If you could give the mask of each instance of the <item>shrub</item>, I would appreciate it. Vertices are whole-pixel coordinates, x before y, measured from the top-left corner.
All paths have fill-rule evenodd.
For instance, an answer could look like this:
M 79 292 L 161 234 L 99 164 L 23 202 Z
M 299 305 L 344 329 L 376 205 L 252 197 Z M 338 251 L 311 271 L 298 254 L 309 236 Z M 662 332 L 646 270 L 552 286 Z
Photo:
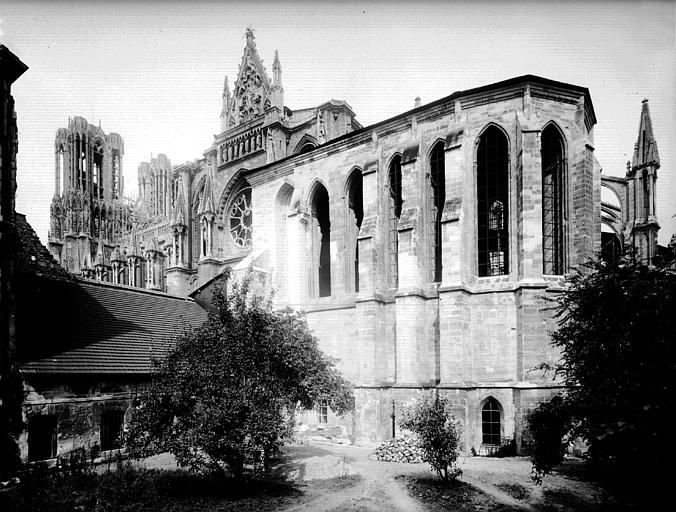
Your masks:
M 528 427 L 532 437 L 531 450 L 532 474 L 531 478 L 539 485 L 542 481 L 543 476 L 549 473 L 553 467 L 562 462 L 568 445 L 568 434 L 571 430 L 572 422 L 568 405 L 562 396 L 556 395 L 548 402 L 541 403 L 530 415 L 528 419 Z
M 424 395 L 412 406 L 404 411 L 400 426 L 418 435 L 423 460 L 431 465 L 433 470 L 444 480 L 457 477 L 461 472 L 457 467 L 459 433 L 455 420 L 451 414 L 450 406 L 444 396 L 434 395 Z

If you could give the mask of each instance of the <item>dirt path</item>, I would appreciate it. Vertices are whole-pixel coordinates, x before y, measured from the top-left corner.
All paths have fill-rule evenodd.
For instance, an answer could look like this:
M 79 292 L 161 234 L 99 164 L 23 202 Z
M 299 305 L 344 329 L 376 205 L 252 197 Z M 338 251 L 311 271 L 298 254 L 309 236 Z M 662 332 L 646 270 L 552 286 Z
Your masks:
M 280 509 L 287 512 L 306 511 L 337 511 L 352 510 L 383 512 L 425 512 L 424 508 L 409 496 L 405 488 L 395 480 L 395 476 L 407 473 L 421 473 L 427 469 L 418 464 L 386 464 L 368 459 L 369 450 L 363 447 L 332 445 L 314 445 L 309 446 L 285 448 L 284 462 L 278 466 L 278 471 L 287 478 L 302 483 L 302 490 L 306 493 L 302 502 Z

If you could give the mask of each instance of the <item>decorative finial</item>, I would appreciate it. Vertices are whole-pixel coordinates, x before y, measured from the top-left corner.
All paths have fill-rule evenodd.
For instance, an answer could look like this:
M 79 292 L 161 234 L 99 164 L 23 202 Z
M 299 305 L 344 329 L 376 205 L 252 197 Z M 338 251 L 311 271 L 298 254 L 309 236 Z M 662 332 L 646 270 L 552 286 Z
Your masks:
M 254 32 L 253 28 L 250 24 L 246 30 L 245 35 L 246 37 L 247 45 L 254 46 L 255 46 L 254 37 Z
M 421 98 L 418 96 L 416 96 L 414 102 L 414 108 L 419 108 L 421 105 Z

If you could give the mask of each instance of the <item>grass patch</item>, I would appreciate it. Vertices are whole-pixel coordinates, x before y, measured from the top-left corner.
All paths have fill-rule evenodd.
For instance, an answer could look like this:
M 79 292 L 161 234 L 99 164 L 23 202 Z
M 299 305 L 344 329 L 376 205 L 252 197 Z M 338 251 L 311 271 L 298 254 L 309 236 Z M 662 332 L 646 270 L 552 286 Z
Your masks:
M 496 484 L 496 487 L 508 494 L 513 498 L 520 501 L 528 500 L 530 497 L 530 492 L 527 488 L 522 485 L 517 483 L 512 483 L 505 482 Z
M 496 512 L 513 512 L 517 509 L 501 504 L 478 489 L 467 483 L 455 480 L 447 482 L 431 476 L 405 475 L 396 478 L 404 481 L 410 496 L 423 503 L 429 512 L 440 512 L 450 510 L 458 512 L 473 512 L 477 510 L 488 510 Z
M 112 470 L 99 474 L 89 471 L 70 473 L 39 467 L 23 474 L 19 483 L 0 492 L 0 510 L 7 512 L 40 511 L 64 511 L 82 510 L 98 512 L 111 511 L 204 511 L 258 511 L 275 510 L 288 501 L 303 495 L 295 486 L 285 481 L 261 479 L 238 481 L 222 476 L 198 475 L 182 470 L 139 469 L 125 463 Z

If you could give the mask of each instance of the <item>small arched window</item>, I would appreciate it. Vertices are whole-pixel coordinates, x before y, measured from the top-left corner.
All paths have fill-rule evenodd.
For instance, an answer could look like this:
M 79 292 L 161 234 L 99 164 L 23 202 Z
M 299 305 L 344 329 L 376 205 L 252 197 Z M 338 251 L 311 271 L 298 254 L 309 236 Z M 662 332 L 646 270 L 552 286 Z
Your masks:
M 322 184 L 318 183 L 315 186 L 311 199 L 311 208 L 312 220 L 311 225 L 312 247 L 312 262 L 316 293 L 320 297 L 331 296 L 331 261 L 330 252 L 331 230 L 329 207 L 329 196 L 327 190 Z
M 38 415 L 31 418 L 28 425 L 28 455 L 29 461 L 37 461 L 56 457 L 57 451 L 57 417 L 52 415 Z
M 357 169 L 350 176 L 348 184 L 348 235 L 346 239 L 347 243 L 347 265 L 349 278 L 347 283 L 348 289 L 352 288 L 354 292 L 359 292 L 359 258 L 358 235 L 363 219 L 363 178 L 361 170 Z
M 509 267 L 509 213 L 508 209 L 509 169 L 508 144 L 506 137 L 496 126 L 490 126 L 480 137 L 476 155 L 477 178 L 477 226 L 478 272 L 479 276 L 491 276 L 507 274 Z
M 501 416 L 500 407 L 497 401 L 492 397 L 487 400 L 482 409 L 482 443 L 485 445 L 500 445 L 501 435 Z
M 123 432 L 124 414 L 122 411 L 114 410 L 103 412 L 101 416 L 100 434 L 101 450 L 112 450 L 122 448 L 121 437 Z
M 390 288 L 398 288 L 398 225 L 401 215 L 403 202 L 402 193 L 401 156 L 397 155 L 392 160 L 389 167 L 388 178 L 388 284 Z
M 445 173 L 444 146 L 443 142 L 439 142 L 434 147 L 430 155 L 430 184 L 431 188 L 430 209 L 430 222 L 431 228 L 430 232 L 432 245 L 431 256 L 431 275 L 433 282 L 441 282 L 442 278 L 442 240 L 441 221 L 445 200 Z
M 557 128 L 552 123 L 543 130 L 541 138 L 542 192 L 543 268 L 543 274 L 560 275 L 565 272 L 566 193 L 565 180 L 565 165 L 563 139 Z

